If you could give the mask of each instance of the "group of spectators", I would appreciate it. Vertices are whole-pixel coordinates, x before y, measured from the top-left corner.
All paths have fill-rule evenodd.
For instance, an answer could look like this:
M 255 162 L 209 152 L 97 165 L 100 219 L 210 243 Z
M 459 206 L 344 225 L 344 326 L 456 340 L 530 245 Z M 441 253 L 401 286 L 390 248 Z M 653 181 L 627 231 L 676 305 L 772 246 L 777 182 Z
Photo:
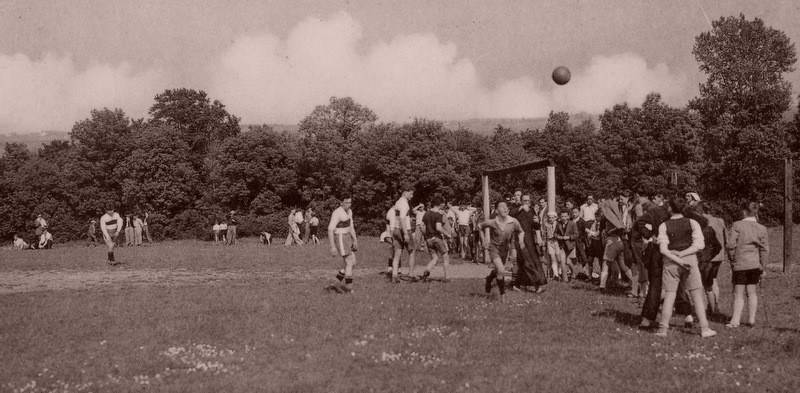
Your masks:
M 315 245 L 320 243 L 318 236 L 319 219 L 312 207 L 308 207 L 304 212 L 300 207 L 295 207 L 290 210 L 287 221 L 289 231 L 284 246 L 311 244 Z
M 505 294 L 506 274 L 511 273 L 510 289 L 518 291 L 542 292 L 548 281 L 571 282 L 581 280 L 596 284 L 603 293 L 612 293 L 616 287 L 629 298 L 644 298 L 641 329 L 657 328 L 657 335 L 666 336 L 673 311 L 683 316 L 686 326 L 693 326 L 696 318 L 704 338 L 717 334 L 709 327 L 708 315 L 719 315 L 720 296 L 717 275 L 724 261 L 730 260 L 734 287 L 733 313 L 727 327 L 754 324 L 757 306 L 756 287 L 767 265 L 769 248 L 766 228 L 757 222 L 758 204 L 751 201 L 742 206 L 742 220 L 736 222 L 728 229 L 711 204 L 704 202 L 695 191 L 667 199 L 663 193 L 647 195 L 626 190 L 596 199 L 590 195 L 580 207 L 570 200 L 559 206 L 549 207 L 545 198 L 539 198 L 535 205 L 531 194 L 516 189 L 513 197 L 495 204 L 488 219 L 483 218 L 480 210 L 464 205 L 452 207 L 435 197 L 427 210 L 423 204 L 411 209 L 408 202 L 413 196 L 413 188 L 403 188 L 401 198 L 387 211 L 387 227 L 380 240 L 393 245 L 386 274 L 392 282 L 399 282 L 400 253 L 407 249 L 409 270 L 405 280 L 428 279 L 431 270 L 441 256 L 447 268 L 449 252 L 460 246 L 463 258 L 471 250 L 476 261 L 489 262 L 494 269 L 486 279 L 486 292 L 491 293 L 495 280 L 502 298 Z M 416 252 L 426 247 L 433 258 L 421 277 L 414 274 Z M 746 296 L 748 300 L 748 320 L 741 322 Z
M 12 247 L 17 250 L 38 249 L 51 249 L 53 246 L 53 236 L 48 227 L 48 223 L 40 213 L 34 221 L 34 225 L 35 227 L 33 235 L 31 237 L 30 242 L 26 242 L 22 237 L 17 234 L 14 235 L 13 245 Z
M 231 211 L 226 215 L 224 219 L 217 219 L 212 227 L 215 245 L 235 245 L 237 242 L 237 226 L 238 222 L 235 217 L 235 211 Z

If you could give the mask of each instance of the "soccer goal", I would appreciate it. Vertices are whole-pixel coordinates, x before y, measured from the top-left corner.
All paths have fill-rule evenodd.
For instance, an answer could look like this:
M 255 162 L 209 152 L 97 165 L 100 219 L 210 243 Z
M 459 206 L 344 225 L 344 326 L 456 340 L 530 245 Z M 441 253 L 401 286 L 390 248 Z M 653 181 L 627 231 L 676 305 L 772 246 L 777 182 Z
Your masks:
M 548 212 L 555 212 L 556 199 L 555 170 L 555 165 L 551 160 L 547 159 L 528 163 L 515 166 L 492 170 L 483 170 L 482 175 L 483 209 L 485 219 L 490 218 L 490 200 L 489 195 L 490 187 L 489 178 L 504 175 L 542 169 L 546 168 L 547 174 L 547 206 Z M 485 233 L 487 239 L 489 236 L 489 229 L 485 228 Z

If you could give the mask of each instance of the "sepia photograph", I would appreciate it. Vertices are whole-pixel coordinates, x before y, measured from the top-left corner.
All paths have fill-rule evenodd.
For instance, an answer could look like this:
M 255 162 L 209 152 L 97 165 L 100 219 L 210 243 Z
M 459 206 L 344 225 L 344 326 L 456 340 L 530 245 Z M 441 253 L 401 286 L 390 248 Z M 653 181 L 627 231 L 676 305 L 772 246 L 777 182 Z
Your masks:
M 792 268 L 800 252 L 800 159 L 799 1 L 795 0 L 410 0 L 388 1 L 344 0 L 0 0 L 0 393 L 143 392 L 596 392 L 633 393 L 800 392 L 800 268 Z

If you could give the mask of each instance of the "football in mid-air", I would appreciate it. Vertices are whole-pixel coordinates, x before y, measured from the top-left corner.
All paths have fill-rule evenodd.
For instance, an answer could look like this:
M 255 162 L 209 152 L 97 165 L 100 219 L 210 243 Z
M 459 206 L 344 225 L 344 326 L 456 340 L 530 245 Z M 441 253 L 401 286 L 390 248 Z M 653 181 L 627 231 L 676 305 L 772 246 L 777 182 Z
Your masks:
M 564 85 L 569 82 L 571 75 L 569 69 L 563 66 L 559 66 L 554 70 L 552 74 L 552 78 L 555 83 L 559 85 Z

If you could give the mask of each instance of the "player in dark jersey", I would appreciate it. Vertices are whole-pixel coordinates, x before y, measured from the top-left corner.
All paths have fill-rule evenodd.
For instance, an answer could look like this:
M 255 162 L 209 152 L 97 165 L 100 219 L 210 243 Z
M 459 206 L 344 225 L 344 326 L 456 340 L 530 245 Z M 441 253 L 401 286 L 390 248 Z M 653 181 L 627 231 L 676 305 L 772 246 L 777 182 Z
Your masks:
M 447 281 L 447 269 L 449 265 L 449 250 L 444 238 L 449 237 L 444 228 L 444 213 L 441 209 L 445 202 L 441 196 L 434 196 L 432 200 L 432 208 L 425 213 L 422 219 L 423 223 L 422 231 L 431 259 L 426 268 L 422 277 L 423 281 L 428 281 L 431 271 L 435 266 L 439 258 L 443 260 L 444 280 Z

